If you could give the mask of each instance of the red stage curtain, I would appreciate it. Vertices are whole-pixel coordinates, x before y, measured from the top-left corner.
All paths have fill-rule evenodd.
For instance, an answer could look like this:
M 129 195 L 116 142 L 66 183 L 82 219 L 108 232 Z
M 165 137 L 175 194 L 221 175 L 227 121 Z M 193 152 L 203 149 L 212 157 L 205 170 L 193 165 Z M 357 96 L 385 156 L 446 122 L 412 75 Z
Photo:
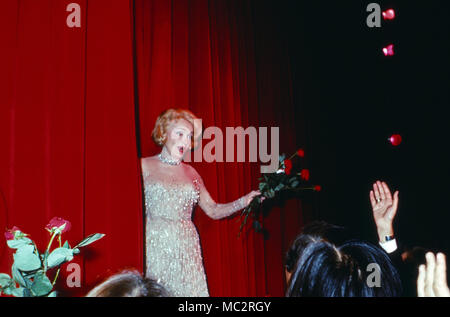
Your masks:
M 66 277 L 69 273 L 64 266 L 59 279 L 59 287 L 64 295 L 82 295 L 105 276 L 125 267 L 134 267 L 142 271 L 142 212 L 140 174 L 137 158 L 135 125 L 132 41 L 132 7 L 129 1 L 115 0 L 77 1 L 51 0 L 1 1 L 0 6 L 0 33 L 2 41 L 0 64 L 1 73 L 0 92 L 0 182 L 2 214 L 1 228 L 17 226 L 30 235 L 41 249 L 45 249 L 50 234 L 43 228 L 53 216 L 60 216 L 72 222 L 72 229 L 65 236 L 73 246 L 86 235 L 97 232 L 106 233 L 105 237 L 85 249 L 74 261 L 81 265 L 82 288 L 66 288 Z M 81 6 L 81 28 L 68 28 L 66 6 L 74 1 Z M 11 251 L 2 239 L 0 272 L 10 273 Z
M 186 107 L 202 118 L 204 128 L 215 126 L 225 131 L 225 127 L 280 127 L 280 150 L 291 153 L 296 151 L 295 124 L 292 120 L 293 103 L 291 99 L 290 77 L 285 47 L 277 32 L 271 13 L 270 3 L 258 1 L 186 0 L 167 1 L 151 0 L 137 0 L 135 13 L 138 95 L 139 109 L 140 141 L 143 157 L 155 154 L 160 150 L 153 144 L 150 136 L 157 114 L 169 107 Z M 270 239 L 265 242 L 260 234 L 250 233 L 238 239 L 239 217 L 217 221 L 209 219 L 198 207 L 194 219 L 199 231 L 211 296 L 284 296 L 283 260 L 285 251 L 303 223 L 302 214 L 298 202 L 289 201 L 284 208 L 273 211 L 264 223 L 270 232 Z M 219 202 L 230 202 L 257 187 L 257 179 L 260 175 L 258 163 L 204 163 L 192 163 L 202 176 L 211 195 Z M 258 17 L 253 20 L 254 12 Z
M 143 269 L 143 208 L 139 158 L 158 153 L 149 136 L 157 115 L 168 107 L 187 107 L 203 119 L 204 126 L 231 127 L 280 127 L 280 150 L 293 153 L 299 145 L 296 141 L 287 58 L 267 1 L 147 0 L 77 0 L 3 1 L 0 5 L 0 35 L 3 43 L 0 52 L 0 228 L 17 226 L 30 235 L 43 250 L 49 238 L 44 226 L 55 215 L 72 221 L 72 230 L 63 237 L 73 245 L 89 233 L 102 232 L 107 236 L 81 252 L 74 262 L 81 264 L 82 288 L 67 288 L 65 265 L 57 285 L 63 295 L 80 296 L 105 277 L 123 268 Z M 284 292 L 283 255 L 303 221 L 300 205 L 292 200 L 283 208 L 272 212 L 264 223 L 272 235 L 265 242 L 261 235 L 250 232 L 238 239 L 238 217 L 219 221 L 210 220 L 197 208 L 194 220 L 199 230 L 211 296 L 282 296 Z M 202 176 L 212 196 L 219 202 L 229 202 L 257 187 L 259 163 L 202 163 L 193 164 Z M 81 6 L 81 28 L 68 28 L 66 6 L 74 1 Z M 10 273 L 12 255 L 4 240 L 0 244 L 0 272 Z

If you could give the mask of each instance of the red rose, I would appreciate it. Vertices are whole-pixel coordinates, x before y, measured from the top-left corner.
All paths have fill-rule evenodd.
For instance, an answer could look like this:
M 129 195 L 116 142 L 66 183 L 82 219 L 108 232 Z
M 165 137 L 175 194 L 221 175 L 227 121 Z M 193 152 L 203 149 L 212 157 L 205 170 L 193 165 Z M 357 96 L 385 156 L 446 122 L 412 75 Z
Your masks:
M 304 157 L 304 153 L 305 154 L 303 149 L 298 149 L 296 153 L 299 157 Z
M 56 229 L 59 228 L 65 224 L 64 230 L 63 228 L 61 232 L 62 233 L 69 231 L 71 227 L 71 223 L 70 222 L 59 217 L 56 217 L 52 218 L 45 228 L 49 231 L 52 232 Z
M 314 185 L 314 190 L 317 191 L 321 191 L 321 186 L 320 185 L 316 185 L 315 187 Z
M 6 230 L 5 235 L 6 240 L 13 240 L 14 238 L 14 234 L 12 232 L 8 231 L 7 232 Z
M 287 158 L 284 162 L 285 168 L 285 172 L 288 176 L 291 172 L 292 166 L 292 162 L 288 159 Z
M 15 226 L 11 229 L 10 229 L 5 232 L 5 236 L 6 240 L 13 240 L 15 238 L 15 234 L 13 234 L 17 231 L 22 231 L 17 227 Z
M 308 181 L 310 176 L 310 173 L 308 169 L 302 169 L 300 175 L 301 179 L 306 180 L 304 181 Z

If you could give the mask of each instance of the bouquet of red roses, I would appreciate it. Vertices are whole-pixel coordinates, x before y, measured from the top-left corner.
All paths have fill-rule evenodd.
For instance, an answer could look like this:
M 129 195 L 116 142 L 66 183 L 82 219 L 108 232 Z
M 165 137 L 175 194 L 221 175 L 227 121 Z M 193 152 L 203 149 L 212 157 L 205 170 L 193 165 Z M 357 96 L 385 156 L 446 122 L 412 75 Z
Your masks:
M 288 158 L 283 153 L 279 158 L 279 166 L 277 171 L 273 173 L 264 173 L 259 179 L 259 190 L 262 194 L 255 197 L 246 208 L 243 209 L 241 213 L 240 220 L 243 216 L 239 232 L 239 235 L 247 222 L 249 216 L 252 216 L 253 220 L 253 227 L 256 232 L 262 232 L 262 227 L 259 218 L 261 211 L 261 204 L 263 199 L 269 199 L 273 198 L 283 191 L 294 191 L 294 192 L 307 190 L 320 191 L 322 186 L 318 185 L 304 185 L 309 182 L 310 174 L 309 169 L 295 169 L 298 171 L 294 173 L 294 167 L 292 161 L 295 157 L 300 158 L 304 158 L 305 153 L 303 149 L 299 149 Z

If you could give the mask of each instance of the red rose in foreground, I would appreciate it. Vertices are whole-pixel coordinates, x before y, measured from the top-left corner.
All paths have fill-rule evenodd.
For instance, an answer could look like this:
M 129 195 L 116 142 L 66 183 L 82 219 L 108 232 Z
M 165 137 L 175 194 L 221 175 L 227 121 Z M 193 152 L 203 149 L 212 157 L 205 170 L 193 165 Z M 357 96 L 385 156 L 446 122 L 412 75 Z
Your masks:
M 286 175 L 289 175 L 291 172 L 292 166 L 292 162 L 288 159 L 287 158 L 284 162 L 285 167 L 285 171 Z
M 5 236 L 6 240 L 13 240 L 15 238 L 15 234 L 13 234 L 17 231 L 22 231 L 17 227 L 15 226 L 11 229 L 10 229 L 5 232 Z
M 8 231 L 7 232 L 6 230 L 5 235 L 6 240 L 13 240 L 14 238 L 14 234 L 12 232 Z
M 308 169 L 302 169 L 300 175 L 301 179 L 306 180 L 304 181 L 308 181 L 310 176 L 310 173 Z
M 320 185 L 316 185 L 315 187 L 314 185 L 314 190 L 317 191 L 321 191 L 321 189 L 322 189 Z
M 66 224 L 64 228 L 61 233 L 63 233 L 69 231 L 71 227 L 71 223 L 70 222 L 59 217 L 55 217 L 53 218 L 52 218 L 45 228 L 49 231 L 52 232 L 52 229 L 61 227 L 62 225 Z
M 299 157 L 304 157 L 304 153 L 305 154 L 303 149 L 298 149 L 297 152 L 296 152 Z

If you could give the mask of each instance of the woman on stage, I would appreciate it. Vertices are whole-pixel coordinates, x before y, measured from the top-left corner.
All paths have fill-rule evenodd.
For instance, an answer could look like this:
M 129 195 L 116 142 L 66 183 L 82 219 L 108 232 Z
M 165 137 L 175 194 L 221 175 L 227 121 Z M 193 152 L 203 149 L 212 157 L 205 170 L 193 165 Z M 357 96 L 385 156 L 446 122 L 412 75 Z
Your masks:
M 154 279 L 166 288 L 172 296 L 193 297 L 209 296 L 203 264 L 198 233 L 192 221 L 192 211 L 197 203 L 208 216 L 214 219 L 225 218 L 247 206 L 255 196 L 259 195 L 260 191 L 253 191 L 235 201 L 225 204 L 219 204 L 214 201 L 206 189 L 201 177 L 193 167 L 182 162 L 183 158 L 191 149 L 195 147 L 201 135 L 201 127 L 194 128 L 196 116 L 186 109 L 168 109 L 158 117 L 152 134 L 153 139 L 162 149 L 160 153 L 154 156 L 143 158 L 141 162 L 142 166 L 144 185 L 146 214 L 146 277 Z

